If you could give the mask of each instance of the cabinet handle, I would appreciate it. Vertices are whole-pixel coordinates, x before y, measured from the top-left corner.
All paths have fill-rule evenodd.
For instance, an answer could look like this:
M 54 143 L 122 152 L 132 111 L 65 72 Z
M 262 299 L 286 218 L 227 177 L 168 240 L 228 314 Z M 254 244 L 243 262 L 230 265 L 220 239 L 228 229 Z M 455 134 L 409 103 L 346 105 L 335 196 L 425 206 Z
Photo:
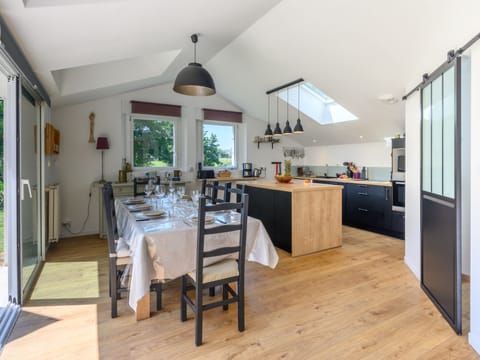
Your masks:
M 366 188 L 369 186 L 367 185 L 358 185 L 359 187 Z
M 360 208 L 358 208 L 358 210 L 364 212 L 368 212 L 368 209 Z
M 388 193 L 389 191 L 387 187 L 385 187 L 385 200 L 388 200 Z
M 368 196 L 368 193 L 364 192 L 358 192 L 358 195 Z

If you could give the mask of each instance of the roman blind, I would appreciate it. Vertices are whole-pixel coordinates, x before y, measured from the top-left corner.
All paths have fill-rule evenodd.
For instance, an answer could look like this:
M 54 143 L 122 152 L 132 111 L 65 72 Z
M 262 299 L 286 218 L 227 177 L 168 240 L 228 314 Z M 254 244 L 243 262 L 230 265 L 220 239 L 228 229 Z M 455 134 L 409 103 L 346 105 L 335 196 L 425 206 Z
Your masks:
M 237 123 L 242 123 L 242 112 L 227 111 L 223 110 L 207 109 L 203 109 L 204 116 L 204 120 L 210 120 L 221 121 Z
M 181 117 L 181 106 L 176 105 L 153 103 L 149 102 L 135 101 L 131 101 L 131 112 L 137 114 L 144 114 L 151 115 L 166 116 Z

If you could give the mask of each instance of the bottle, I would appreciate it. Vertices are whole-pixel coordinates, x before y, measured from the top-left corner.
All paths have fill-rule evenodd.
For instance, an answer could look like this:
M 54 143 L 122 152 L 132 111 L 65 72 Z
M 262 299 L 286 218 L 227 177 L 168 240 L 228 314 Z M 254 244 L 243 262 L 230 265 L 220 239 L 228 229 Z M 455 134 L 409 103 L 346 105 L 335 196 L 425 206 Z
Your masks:
M 363 165 L 361 172 L 361 179 L 364 180 L 368 180 L 368 171 L 366 167 L 364 166 Z

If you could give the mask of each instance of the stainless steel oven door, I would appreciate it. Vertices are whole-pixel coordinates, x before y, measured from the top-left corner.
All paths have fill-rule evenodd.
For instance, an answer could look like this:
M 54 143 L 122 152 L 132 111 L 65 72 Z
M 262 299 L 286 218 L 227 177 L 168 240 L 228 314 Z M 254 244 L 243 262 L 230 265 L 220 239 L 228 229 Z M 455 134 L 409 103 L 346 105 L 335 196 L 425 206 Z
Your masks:
M 392 191 L 393 195 L 392 200 L 392 209 L 393 211 L 397 211 L 404 212 L 405 210 L 405 182 L 399 181 L 392 181 Z

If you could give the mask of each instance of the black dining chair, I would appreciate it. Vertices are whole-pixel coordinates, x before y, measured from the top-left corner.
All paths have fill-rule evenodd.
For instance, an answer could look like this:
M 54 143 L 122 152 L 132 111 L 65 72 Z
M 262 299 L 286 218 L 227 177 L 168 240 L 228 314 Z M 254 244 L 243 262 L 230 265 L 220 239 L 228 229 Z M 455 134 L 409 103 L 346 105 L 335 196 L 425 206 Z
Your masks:
M 147 178 L 139 178 L 135 177 L 133 180 L 133 189 L 134 197 L 138 196 L 145 195 L 145 194 L 144 190 L 140 190 L 139 189 L 139 185 L 143 185 L 143 186 L 147 184 L 149 179 Z M 143 187 L 141 188 L 143 189 Z
M 128 292 L 128 287 L 121 287 L 121 278 L 124 273 L 126 266 L 132 262 L 128 246 L 123 240 L 119 241 L 116 215 L 114 201 L 112 184 L 108 182 L 103 185 L 103 200 L 107 230 L 107 237 L 109 257 L 109 287 L 111 299 L 111 318 L 117 317 L 117 302 L 120 298 L 122 292 Z M 162 282 L 153 282 L 150 286 L 150 291 L 155 291 L 157 299 L 157 310 L 160 310 L 162 306 Z
M 231 194 L 229 190 L 233 187 L 231 182 L 226 182 L 220 185 L 218 181 L 207 182 L 206 179 L 202 179 L 201 194 L 205 195 L 206 199 L 211 201 L 212 204 L 230 202 L 230 198 Z M 218 197 L 219 191 L 223 191 L 223 197 Z
M 222 185 L 217 181 L 207 182 L 206 179 L 202 179 L 201 194 L 204 195 L 206 199 L 210 201 L 213 204 L 230 202 L 231 195 L 232 183 L 230 182 L 226 182 Z M 209 293 L 211 297 L 215 296 L 215 287 L 209 288 Z M 223 197 L 218 198 L 219 190 L 223 192 Z
M 203 311 L 222 306 L 223 310 L 227 310 L 230 303 L 238 302 L 238 330 L 242 332 L 245 328 L 244 301 L 245 266 L 245 253 L 248 213 L 248 195 L 243 193 L 241 202 L 215 204 L 207 205 L 205 196 L 200 197 L 199 205 L 197 231 L 196 270 L 182 276 L 181 285 L 181 321 L 187 321 L 187 303 L 195 315 L 195 345 L 200 346 L 202 342 Z M 227 211 L 230 210 L 240 210 L 240 223 L 235 223 L 216 226 L 206 226 L 206 214 L 218 211 Z M 233 245 L 220 247 L 204 246 L 213 239 L 208 236 L 232 231 L 238 231 L 238 238 Z M 222 299 L 207 303 L 203 302 L 203 290 L 216 286 L 222 286 Z M 217 256 L 225 256 L 232 255 L 236 258 L 228 258 L 207 266 L 204 263 L 205 259 Z M 192 290 L 196 293 L 194 299 L 189 296 L 188 292 Z M 236 281 L 236 291 L 229 285 Z
M 146 184 L 148 184 L 150 179 L 154 180 L 153 184 L 155 185 L 159 185 L 160 183 L 160 179 L 157 175 L 157 177 L 151 178 L 141 178 L 135 177 L 133 180 L 133 187 L 134 197 L 139 196 L 145 195 L 145 193 L 144 188 Z M 139 189 L 141 188 L 142 190 Z

